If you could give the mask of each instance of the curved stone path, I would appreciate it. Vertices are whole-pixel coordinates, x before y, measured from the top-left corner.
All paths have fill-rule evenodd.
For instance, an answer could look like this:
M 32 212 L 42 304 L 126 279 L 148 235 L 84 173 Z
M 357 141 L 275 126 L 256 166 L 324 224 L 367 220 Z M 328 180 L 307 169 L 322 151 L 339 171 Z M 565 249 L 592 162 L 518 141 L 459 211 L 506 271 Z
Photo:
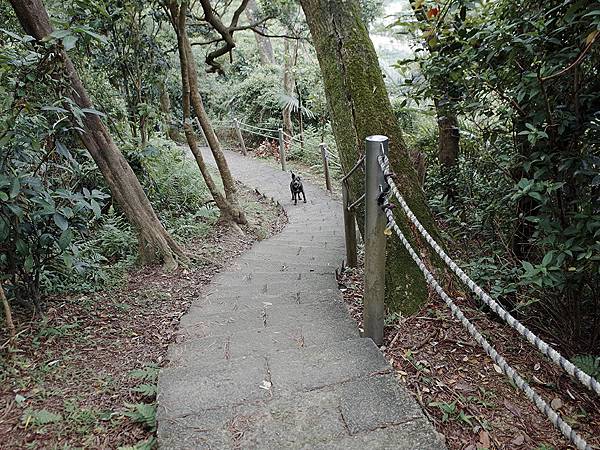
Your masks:
M 320 188 L 305 182 L 307 202 L 293 206 L 289 192 L 290 175 L 257 160 L 227 151 L 227 158 L 235 178 L 282 203 L 290 221 L 280 234 L 256 244 L 213 280 L 203 296 L 194 302 L 179 324 L 182 341 L 169 347 L 169 365 L 160 371 L 157 415 L 159 444 L 161 449 L 233 449 L 326 448 L 353 449 L 376 448 L 403 449 L 444 449 L 437 435 L 410 394 L 397 384 L 390 366 L 370 339 L 361 338 L 337 288 L 334 271 L 344 257 L 341 205 Z M 206 150 L 205 159 L 213 161 Z

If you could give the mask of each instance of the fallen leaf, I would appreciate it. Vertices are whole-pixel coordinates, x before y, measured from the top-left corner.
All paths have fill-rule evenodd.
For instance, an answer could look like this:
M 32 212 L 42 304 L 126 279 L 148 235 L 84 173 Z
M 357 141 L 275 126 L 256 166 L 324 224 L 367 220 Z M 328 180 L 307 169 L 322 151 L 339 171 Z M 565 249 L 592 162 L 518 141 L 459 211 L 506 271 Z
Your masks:
M 483 430 L 479 432 L 479 440 L 481 444 L 484 448 L 489 449 L 491 444 L 489 435 L 487 431 Z
M 504 405 L 506 408 L 508 410 L 513 414 L 518 417 L 521 417 L 521 412 L 519 408 L 515 405 L 506 400 L 504 400 Z
M 523 435 L 519 435 L 512 440 L 511 443 L 516 446 L 520 446 L 524 444 L 525 440 L 525 438 Z
M 552 400 L 550 405 L 553 409 L 557 410 L 561 408 L 563 405 L 563 403 L 561 399 L 557 397 Z
M 497 373 L 501 374 L 503 373 L 501 368 L 498 365 L 494 364 L 493 365 L 494 369 Z

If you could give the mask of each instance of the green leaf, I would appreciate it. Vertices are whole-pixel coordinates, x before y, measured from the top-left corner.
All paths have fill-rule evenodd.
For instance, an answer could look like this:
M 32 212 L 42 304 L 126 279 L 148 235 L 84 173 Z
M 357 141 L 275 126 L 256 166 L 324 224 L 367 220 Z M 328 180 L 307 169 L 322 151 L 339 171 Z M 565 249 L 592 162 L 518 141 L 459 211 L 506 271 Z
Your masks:
M 63 45 L 65 50 L 68 51 L 75 47 L 78 37 L 74 35 L 68 35 L 62 39 Z
M 133 391 L 141 394 L 146 397 L 154 397 L 157 393 L 157 386 L 152 384 L 141 384 L 133 389 Z
M 37 410 L 27 409 L 23 414 L 21 419 L 23 424 L 27 426 L 32 424 L 36 426 L 41 426 L 62 421 L 63 419 L 61 415 L 52 412 L 45 409 Z
M 131 418 L 135 422 L 140 423 L 152 430 L 156 427 L 156 404 L 137 403 L 135 404 L 125 404 L 131 410 L 127 412 L 124 415 Z
M 64 29 L 62 30 L 57 30 L 53 31 L 50 35 L 50 37 L 57 39 L 62 39 L 72 34 L 73 33 L 69 30 Z
M 73 237 L 73 233 L 71 229 L 69 228 L 62 232 L 59 238 L 58 243 L 59 247 L 61 250 L 65 250 L 69 245 L 70 244 Z
M 0 201 L 8 201 L 9 199 L 9 197 L 5 192 L 1 191 L 0 192 Z
M 548 266 L 551 262 L 553 258 L 554 253 L 552 252 L 548 252 L 544 257 L 541 264 L 544 266 Z
M 100 218 L 101 214 L 101 209 L 99 204 L 94 199 L 90 199 L 90 204 L 96 218 Z
M 14 178 L 11 184 L 10 194 L 10 198 L 13 199 L 17 197 L 19 195 L 21 187 L 20 183 L 18 178 Z
M 69 227 L 69 223 L 67 219 L 61 214 L 57 212 L 55 212 L 53 216 L 54 221 L 57 226 L 62 230 L 64 231 L 65 230 Z
M 24 265 L 24 269 L 26 273 L 30 273 L 32 270 L 34 266 L 34 261 L 32 256 L 30 255 L 29 255 L 25 258 Z

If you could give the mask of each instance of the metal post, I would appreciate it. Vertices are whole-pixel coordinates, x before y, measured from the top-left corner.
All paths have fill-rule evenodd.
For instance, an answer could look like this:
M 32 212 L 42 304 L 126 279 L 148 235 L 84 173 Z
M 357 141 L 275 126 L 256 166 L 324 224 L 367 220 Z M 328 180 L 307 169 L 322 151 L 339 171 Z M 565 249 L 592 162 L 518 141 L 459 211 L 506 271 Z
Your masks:
M 279 150 L 282 169 L 282 171 L 286 171 L 286 162 L 285 145 L 283 133 L 283 131 L 281 128 L 278 130 L 279 134 Z
M 356 223 L 354 210 L 348 210 L 349 202 L 349 193 L 345 180 L 342 184 L 342 188 L 343 206 L 344 210 L 343 214 L 344 222 L 347 266 L 352 268 L 357 267 L 357 251 L 356 228 Z
M 321 143 L 320 146 L 322 157 L 324 174 L 325 178 L 326 188 L 329 192 L 332 192 L 331 180 L 330 177 L 328 159 L 328 155 L 327 146 L 325 143 Z
M 366 137 L 365 200 L 365 243 L 363 319 L 364 336 L 369 337 L 379 346 L 383 343 L 384 316 L 386 239 L 384 233 L 386 222 L 385 215 L 379 204 L 379 196 L 387 185 L 378 161 L 382 145 L 387 155 L 388 147 L 388 137 L 379 135 Z
M 242 152 L 244 156 L 247 156 L 247 151 L 243 137 L 241 131 L 238 120 L 234 118 L 234 126 L 236 130 L 237 136 L 240 143 Z

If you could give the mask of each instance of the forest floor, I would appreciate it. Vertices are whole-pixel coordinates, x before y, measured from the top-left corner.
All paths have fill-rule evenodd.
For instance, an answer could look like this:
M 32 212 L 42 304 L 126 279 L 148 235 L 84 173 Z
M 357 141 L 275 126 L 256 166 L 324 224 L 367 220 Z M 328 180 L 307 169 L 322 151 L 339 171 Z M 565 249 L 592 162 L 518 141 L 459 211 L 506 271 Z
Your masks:
M 242 202 L 251 224 L 243 229 L 244 235 L 232 229 L 217 225 L 204 238 L 186 242 L 185 251 L 198 257 L 195 263 L 167 274 L 159 267 L 139 268 L 128 273 L 126 282 L 120 287 L 87 295 L 59 296 L 48 299 L 44 320 L 32 319 L 27 312 L 15 310 L 15 317 L 20 329 L 16 348 L 8 352 L 4 331 L 0 330 L 0 446 L 4 449 L 51 448 L 152 448 L 154 444 L 156 375 L 169 345 L 174 339 L 179 320 L 199 292 L 223 266 L 252 245 L 256 240 L 263 239 L 279 231 L 287 220 L 281 208 L 249 191 L 243 191 Z
M 525 396 L 522 392 L 512 385 L 458 321 L 452 317 L 448 308 L 437 294 L 433 293 L 427 306 L 413 317 L 393 317 L 386 321 L 384 345 L 384 353 L 395 369 L 400 382 L 407 386 L 440 433 L 445 436 L 449 450 L 504 449 L 532 449 L 543 450 L 571 448 L 562 436 Z M 465 293 L 453 287 L 449 292 L 466 315 L 505 358 L 547 402 L 557 409 L 563 418 L 595 448 L 600 448 L 600 399 L 583 386 L 573 381 L 559 368 L 547 361 L 514 330 L 481 311 Z M 353 317 L 361 325 L 362 317 L 363 269 L 347 269 L 342 275 L 343 295 Z

